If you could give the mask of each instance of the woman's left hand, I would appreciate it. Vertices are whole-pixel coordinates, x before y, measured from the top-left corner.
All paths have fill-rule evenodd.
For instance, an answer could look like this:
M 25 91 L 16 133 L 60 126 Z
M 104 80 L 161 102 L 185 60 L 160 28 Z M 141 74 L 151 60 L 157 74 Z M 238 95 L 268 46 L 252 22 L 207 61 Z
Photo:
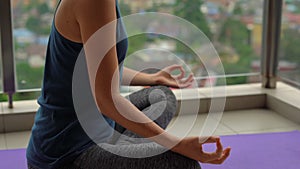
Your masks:
M 194 81 L 193 74 L 189 74 L 189 75 L 186 79 L 185 76 L 186 73 L 183 67 L 179 65 L 173 65 L 165 68 L 154 74 L 153 74 L 155 81 L 155 83 L 159 85 L 163 85 L 176 88 L 186 88 L 192 86 Z M 178 70 L 181 72 L 177 75 L 172 75 L 171 72 L 176 70 Z

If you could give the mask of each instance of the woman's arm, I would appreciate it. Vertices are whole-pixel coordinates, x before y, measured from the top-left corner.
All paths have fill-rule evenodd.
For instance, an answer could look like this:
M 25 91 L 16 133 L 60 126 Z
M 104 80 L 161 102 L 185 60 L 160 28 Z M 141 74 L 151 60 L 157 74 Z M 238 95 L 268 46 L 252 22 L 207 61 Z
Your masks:
M 102 113 L 128 129 L 144 137 L 151 137 L 162 134 L 165 131 L 153 122 L 126 99 L 120 95 L 119 88 L 119 73 L 116 49 L 116 24 L 111 24 L 107 30 L 103 33 L 98 34 L 100 28 L 106 29 L 104 26 L 116 20 L 116 8 L 114 0 L 80 0 L 77 4 L 77 9 L 75 14 L 81 30 L 81 36 L 85 51 L 87 63 L 94 66 L 96 58 L 102 57 L 102 62 L 98 65 L 94 79 L 90 79 L 91 83 L 96 87 L 94 91 L 96 102 Z M 175 137 L 164 133 L 162 140 L 155 140 L 164 146 L 168 146 L 167 144 L 175 143 L 179 139 Z M 106 44 L 113 47 L 103 56 L 100 56 Z M 93 71 L 89 66 L 88 71 Z
M 84 45 L 87 63 L 91 63 L 92 67 L 87 67 L 91 72 L 93 66 L 98 65 L 94 62 L 94 58 L 103 57 L 101 62 L 96 71 L 94 79 L 90 79 L 91 84 L 94 84 L 95 89 L 94 91 L 96 102 L 102 113 L 126 128 L 144 137 L 151 137 L 160 135 L 159 137 L 151 138 L 154 141 L 166 147 L 171 148 L 176 144 L 177 144 L 172 150 L 199 161 L 206 162 L 214 160 L 221 160 L 227 158 L 226 152 L 228 151 L 219 146 L 216 152 L 210 154 L 206 153 L 199 149 L 195 149 L 195 147 L 199 148 L 204 143 L 199 143 L 198 138 L 191 138 L 181 141 L 176 137 L 167 133 L 161 128 L 147 117 L 126 99 L 121 96 L 119 90 L 119 80 L 118 65 L 116 49 L 116 23 L 109 29 L 105 30 L 105 34 L 93 35 L 98 29 L 102 28 L 109 23 L 116 20 L 116 7 L 115 0 L 77 0 L 74 12 L 81 31 L 81 39 Z M 104 51 L 101 48 L 106 45 L 113 45 L 104 56 L 99 55 Z M 218 143 L 219 138 L 211 137 L 209 141 Z
M 149 86 L 154 85 L 156 84 L 155 79 L 153 75 L 154 74 L 151 74 L 140 72 L 137 71 L 126 67 L 124 67 L 123 70 L 122 85 L 143 86 Z
M 192 85 L 194 81 L 193 76 L 191 73 L 186 79 L 185 76 L 186 73 L 182 66 L 178 65 L 173 65 L 165 68 L 155 73 L 151 74 L 135 71 L 135 70 L 124 67 L 122 81 L 122 85 L 144 86 L 159 85 L 163 85 L 176 88 L 184 88 Z M 177 75 L 172 75 L 171 72 L 179 69 L 180 73 Z

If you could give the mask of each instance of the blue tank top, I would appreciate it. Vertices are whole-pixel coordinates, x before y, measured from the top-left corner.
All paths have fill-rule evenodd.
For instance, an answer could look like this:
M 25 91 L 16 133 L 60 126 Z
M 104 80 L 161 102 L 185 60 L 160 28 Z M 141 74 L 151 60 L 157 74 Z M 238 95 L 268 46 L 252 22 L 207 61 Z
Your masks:
M 62 36 L 57 30 L 53 21 L 47 49 L 43 83 L 41 95 L 38 99 L 38 102 L 40 106 L 36 114 L 34 124 L 32 128 L 32 133 L 27 150 L 27 159 L 29 164 L 37 168 L 50 169 L 57 168 L 72 161 L 88 148 L 95 144 L 87 135 L 82 128 L 77 118 L 74 108 L 72 96 L 72 80 L 73 72 L 77 58 L 83 47 L 83 43 L 77 43 L 69 40 Z M 128 43 L 126 38 L 115 45 L 116 46 L 119 65 L 124 60 L 127 50 Z M 117 38 L 126 36 L 125 29 L 122 22 L 118 22 L 117 27 Z M 108 118 L 105 118 L 108 123 L 113 127 L 115 122 Z M 118 3 L 116 7 L 117 18 L 120 18 L 120 13 Z M 110 129 L 107 134 L 103 135 L 110 136 L 114 132 Z

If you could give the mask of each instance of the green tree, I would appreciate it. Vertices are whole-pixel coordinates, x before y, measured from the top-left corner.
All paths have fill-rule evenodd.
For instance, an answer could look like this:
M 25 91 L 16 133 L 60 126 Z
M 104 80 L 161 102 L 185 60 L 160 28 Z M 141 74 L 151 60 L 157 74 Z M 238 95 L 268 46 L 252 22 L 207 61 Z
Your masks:
M 24 6 L 26 5 L 22 5 L 23 7 L 24 12 L 29 12 L 33 9 L 38 8 L 36 7 L 40 4 L 39 0 L 29 0 L 31 1 L 27 4 L 29 5 Z
M 230 18 L 228 18 L 224 24 L 221 30 L 221 33 L 219 39 L 220 42 L 225 43 L 229 45 L 235 46 L 244 45 L 249 45 L 247 44 L 249 36 L 249 32 L 246 26 L 240 21 L 236 19 Z
M 300 41 L 299 36 L 300 38 L 300 34 L 297 30 L 291 29 L 285 29 L 287 30 L 283 31 L 282 38 L 280 42 L 280 52 L 279 57 L 287 60 L 293 62 L 298 63 L 299 66 L 300 64 L 300 51 L 299 44 L 300 46 Z
M 26 28 L 31 31 L 37 33 L 41 32 L 40 31 L 40 27 L 38 25 L 42 24 L 41 23 L 40 19 L 34 16 L 30 16 L 26 22 Z
M 146 44 L 147 40 L 146 34 L 141 34 L 139 35 L 135 35 L 128 38 L 128 47 L 127 56 L 124 62 L 124 65 L 128 67 L 132 67 L 135 63 L 136 65 L 136 60 L 134 60 L 134 57 L 128 57 L 132 54 L 138 51 L 143 49 L 145 44 Z
M 7 101 L 7 96 L 4 94 L 0 94 L 0 102 Z
M 243 14 L 243 10 L 240 3 L 237 3 L 235 8 L 233 12 L 234 15 L 239 15 Z
M 129 42 L 128 48 L 127 55 L 130 55 L 139 50 L 143 49 L 143 48 L 147 41 L 147 34 L 142 34 L 138 35 L 132 36 L 128 38 L 128 44 Z
M 27 29 L 39 35 L 48 35 L 50 33 L 50 29 L 51 29 L 48 24 L 43 23 L 43 21 L 39 18 L 35 16 L 30 16 L 26 22 L 26 25 L 25 25 Z
M 43 71 L 43 67 L 37 68 L 33 68 L 26 62 L 18 62 L 16 66 L 17 76 L 18 74 L 18 80 L 17 84 L 19 89 L 38 88 L 40 88 L 42 83 Z
M 48 4 L 44 3 L 40 3 L 42 4 L 38 4 L 37 9 L 38 13 L 41 15 L 51 12 L 50 11 Z
M 25 100 L 35 100 L 39 97 L 41 93 L 39 92 L 27 92 L 21 93 L 23 92 L 18 92 L 13 95 L 13 99 L 14 101 Z
M 132 11 L 131 10 L 130 6 L 127 4 L 123 2 L 125 1 L 122 0 L 118 2 L 120 3 L 119 4 L 120 10 L 122 14 L 122 16 L 126 16 L 131 14 Z
M 202 6 L 203 2 L 202 0 L 176 0 L 176 1 L 174 5 L 174 14 L 177 16 L 187 20 L 188 21 L 192 23 L 196 26 L 209 38 L 211 38 L 212 35 L 206 19 L 200 8 Z
M 234 49 L 239 58 L 236 62 L 229 62 L 223 61 L 223 63 L 224 69 L 226 74 L 247 73 L 251 71 L 251 66 L 250 66 L 252 61 L 255 57 L 255 55 L 251 45 L 248 44 L 250 36 L 250 33 L 246 26 L 240 21 L 236 19 L 229 18 L 224 24 L 219 38 L 219 42 L 220 42 L 224 45 L 229 46 Z M 227 80 L 227 84 L 235 84 L 246 83 L 247 79 L 247 77 L 239 77 L 235 78 L 228 78 Z M 222 55 L 220 55 L 220 56 L 222 60 Z
M 210 39 L 212 36 L 211 32 L 209 27 L 205 16 L 200 9 L 204 1 L 200 0 L 176 0 L 173 6 L 173 14 L 184 19 L 190 22 L 196 26 L 198 28 Z M 185 56 L 185 61 L 188 61 L 192 59 L 194 55 L 193 51 L 191 50 L 190 46 L 186 46 L 186 45 L 176 40 L 176 52 L 180 55 Z M 195 39 L 197 41 L 192 34 L 188 35 L 192 37 L 189 38 Z

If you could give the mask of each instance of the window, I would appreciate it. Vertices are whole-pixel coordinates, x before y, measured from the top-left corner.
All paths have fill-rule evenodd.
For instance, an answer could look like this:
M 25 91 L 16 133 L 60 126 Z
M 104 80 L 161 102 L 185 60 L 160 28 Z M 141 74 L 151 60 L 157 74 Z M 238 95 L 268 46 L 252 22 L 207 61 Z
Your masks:
M 17 89 L 21 90 L 26 89 L 31 89 L 40 88 L 42 83 L 43 72 L 43 68 L 45 60 L 45 54 L 50 28 L 51 22 L 52 24 L 53 13 L 58 0 L 53 0 L 49 1 L 43 0 L 12 0 L 13 22 L 13 34 L 15 51 L 14 51 L 16 67 L 16 72 L 17 80 L 16 78 Z
M 2 67 L 1 69 L 2 64 L 2 60 L 1 57 L 3 56 L 0 55 L 0 68 L 1 68 L 0 71 L 0 93 L 4 92 L 3 91 L 3 83 L 1 82 L 3 82 L 2 78 L 3 80 L 2 73 Z M 0 47 L 0 54 L 3 53 L 2 52 Z M 1 46 L 1 40 L 0 42 L 0 46 Z M 1 37 L 1 33 L 0 35 Z
M 149 0 L 146 2 L 138 0 L 119 0 L 119 5 L 123 16 L 140 12 L 162 12 L 176 15 L 189 21 L 201 29 L 207 36 L 213 44 L 219 55 L 225 70 L 226 75 L 227 85 L 256 82 L 260 81 L 260 68 L 262 36 L 263 4 L 264 0 L 248 1 L 244 0 L 191 0 L 187 1 L 177 0 Z M 3 2 L 11 1 L 13 25 L 14 56 L 15 60 L 17 93 L 13 99 L 26 99 L 35 98 L 39 93 L 31 94 L 23 94 L 26 93 L 39 91 L 42 83 L 44 61 L 47 42 L 55 8 L 59 0 L 3 0 Z M 150 63 L 154 64 L 169 65 L 179 62 L 175 60 L 168 54 L 172 53 L 185 62 L 197 78 L 200 87 L 210 84 L 215 85 L 223 85 L 218 80 L 224 76 L 216 71 L 211 74 L 215 75 L 211 77 L 207 76 L 210 71 L 203 67 L 202 63 L 189 47 L 176 40 L 167 36 L 150 34 L 143 34 L 130 37 L 128 55 L 133 57 L 128 57 L 124 63 L 129 67 L 140 69 L 136 66 L 142 66 Z M 299 32 L 299 0 L 286 0 L 283 11 L 283 16 L 279 57 L 279 74 L 281 79 L 299 85 L 299 76 L 300 72 L 299 67 L 299 40 L 297 39 Z M 147 49 L 152 47 L 162 48 L 166 50 L 149 54 L 149 51 L 141 49 Z M 151 23 L 148 29 L 160 29 L 160 24 Z M 4 89 L 0 83 L 0 91 Z M 169 31 L 176 31 L 172 27 Z M 134 26 L 126 29 L 135 29 Z M 146 70 L 152 72 L 156 70 Z
M 282 19 L 282 26 L 280 46 L 279 57 L 279 75 L 282 80 L 300 87 L 300 47 L 299 49 L 300 41 L 300 1 L 296 0 L 286 0 L 285 2 Z
M 227 76 L 227 84 L 236 84 L 256 82 L 260 81 L 259 75 L 260 69 L 260 63 L 262 36 L 262 30 L 263 0 L 256 1 L 234 0 L 221 1 L 211 0 L 191 0 L 187 1 L 177 0 L 153 0 L 148 3 L 143 3 L 138 0 L 119 0 L 121 10 L 123 15 L 126 15 L 138 12 L 160 12 L 172 14 L 183 18 L 191 22 L 203 31 L 213 44 L 218 52 Z M 213 77 L 207 78 L 208 73 L 202 65 L 197 56 L 187 47 L 181 44 L 177 41 L 163 36 L 154 36 L 140 35 L 129 38 L 129 55 L 134 52 L 142 49 L 146 49 L 150 47 L 160 47 L 165 48 L 186 62 L 197 77 L 204 80 L 200 81 L 199 86 L 206 86 L 205 78 L 214 85 L 218 85 L 218 81 Z M 150 64 L 147 62 L 155 62 L 167 65 L 176 62 L 167 57 L 165 52 L 146 53 L 140 52 L 133 57 L 129 57 L 126 63 L 128 67 L 136 68 L 144 64 Z M 149 29 L 160 29 L 163 25 L 152 23 Z M 217 72 L 213 72 L 212 75 L 222 75 Z M 131 27 L 129 29 L 136 29 Z

